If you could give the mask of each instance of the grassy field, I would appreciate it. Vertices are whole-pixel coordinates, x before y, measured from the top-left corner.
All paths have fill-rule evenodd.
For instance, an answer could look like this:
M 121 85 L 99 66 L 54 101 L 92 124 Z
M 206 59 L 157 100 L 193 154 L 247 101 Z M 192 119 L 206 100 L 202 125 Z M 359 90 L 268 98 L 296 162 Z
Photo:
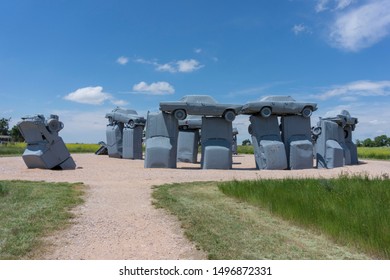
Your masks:
M 358 147 L 358 154 L 359 158 L 375 159 L 386 160 L 390 160 L 390 147 Z
M 26 143 L 9 143 L 5 144 L 1 144 L 0 147 L 0 156 L 22 155 L 25 149 L 26 145 Z M 100 145 L 98 144 L 92 144 L 72 143 L 70 143 L 65 145 L 68 149 L 70 153 L 93 153 L 99 149 Z
M 364 159 L 373 159 L 386 160 L 390 160 L 390 147 L 358 147 L 358 157 Z M 241 154 L 253 154 L 253 146 L 245 146 L 239 145 L 238 148 L 238 153 Z
M 254 153 L 254 149 L 252 145 L 248 145 L 244 146 L 243 145 L 239 145 L 238 144 L 237 149 L 238 154 L 252 154 Z
M 364 159 L 371 159 L 390 160 L 390 147 L 374 147 L 370 148 L 362 147 L 358 147 L 358 157 Z M 26 143 L 9 143 L 5 145 L 0 145 L 0 156 L 4 156 L 21 155 L 26 147 Z M 66 145 L 70 153 L 93 153 L 97 151 L 100 146 L 99 144 L 70 143 Z M 253 146 L 246 146 L 238 145 L 238 154 L 253 154 Z
M 43 249 L 42 237 L 49 234 L 54 231 L 64 228 L 69 223 L 72 216 L 69 210 L 82 202 L 83 189 L 81 184 L 56 183 L 19 181 L 0 181 L 0 259 L 27 259 Z
M 345 245 L 350 244 L 368 253 L 386 259 L 390 259 L 390 180 L 380 178 L 371 180 L 364 177 L 354 177 L 342 176 L 336 179 L 299 179 L 244 181 L 236 181 L 219 184 L 219 188 L 223 193 L 254 205 L 268 209 L 268 211 L 300 225 L 323 232 L 331 237 L 337 242 Z
M 363 259 L 368 257 L 390 259 L 390 180 L 369 180 L 365 178 L 350 178 L 342 177 L 334 180 L 269 180 L 219 183 L 213 182 L 203 183 L 171 184 L 155 187 L 153 194 L 156 207 L 164 208 L 178 217 L 189 239 L 208 254 L 208 259 Z

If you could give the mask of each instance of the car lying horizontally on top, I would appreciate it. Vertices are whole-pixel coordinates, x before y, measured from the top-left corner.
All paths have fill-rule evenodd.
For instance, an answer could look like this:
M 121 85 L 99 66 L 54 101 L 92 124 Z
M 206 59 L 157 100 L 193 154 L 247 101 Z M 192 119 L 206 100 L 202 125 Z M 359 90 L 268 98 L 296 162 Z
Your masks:
M 139 116 L 135 110 L 127 109 L 122 109 L 118 107 L 119 108 L 115 108 L 112 112 L 106 114 L 105 118 L 108 118 L 110 124 L 114 122 L 121 122 L 128 125 L 130 128 L 134 128 L 136 125 L 140 125 L 144 126 L 146 122 L 145 118 L 141 116 Z
M 177 120 L 183 120 L 189 115 L 214 116 L 220 116 L 224 117 L 227 121 L 232 122 L 239 113 L 243 105 L 224 104 L 220 104 L 215 101 L 211 96 L 205 95 L 189 95 L 182 97 L 179 101 L 165 102 L 160 102 L 160 110 L 164 112 L 173 114 Z
M 241 110 L 239 114 L 259 114 L 263 117 L 268 117 L 272 115 L 282 115 L 299 114 L 305 117 L 310 117 L 313 111 L 317 110 L 317 103 L 296 102 L 291 96 L 267 96 L 256 102 L 250 102 L 244 105 Z

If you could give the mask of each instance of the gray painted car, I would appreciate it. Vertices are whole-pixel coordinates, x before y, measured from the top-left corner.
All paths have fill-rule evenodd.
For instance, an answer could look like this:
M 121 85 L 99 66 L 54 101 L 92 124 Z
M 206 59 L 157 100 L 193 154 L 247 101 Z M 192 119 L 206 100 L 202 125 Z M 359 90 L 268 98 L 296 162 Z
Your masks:
M 131 128 L 133 128 L 137 125 L 141 125 L 144 126 L 146 122 L 145 118 L 141 116 L 139 116 L 135 110 L 127 109 L 122 109 L 118 107 L 111 112 L 106 114 L 105 118 L 108 118 L 110 125 L 114 122 L 120 122 L 126 124 Z
M 298 102 L 290 96 L 267 96 L 256 102 L 250 102 L 244 105 L 241 110 L 239 114 L 250 114 L 254 115 L 259 114 L 263 117 L 268 117 L 272 115 L 279 115 L 300 114 L 305 117 L 310 117 L 313 111 L 317 110 L 317 103 Z
M 178 101 L 164 102 L 160 102 L 160 110 L 164 112 L 173 114 L 177 120 L 183 120 L 189 115 L 214 116 L 220 116 L 224 117 L 227 121 L 232 122 L 239 113 L 243 105 L 227 104 L 220 104 L 215 101 L 211 96 L 205 95 L 188 95 L 183 97 Z
M 354 117 L 351 117 L 350 113 L 346 110 L 342 110 L 336 117 L 321 118 L 321 120 L 325 120 L 332 121 L 336 123 L 341 127 L 344 129 L 349 127 L 352 131 L 354 131 L 358 122 L 358 119 Z M 321 133 L 321 126 L 316 126 L 312 128 L 312 134 L 314 139 L 318 139 L 317 138 Z M 348 131 L 344 130 L 344 133 L 347 139 L 347 137 Z
M 180 120 L 178 121 L 179 127 L 179 129 L 187 130 L 188 129 L 201 129 L 202 123 L 202 117 L 200 116 L 192 115 L 188 115 L 184 120 Z
M 342 110 L 340 114 L 339 113 L 336 117 L 326 118 L 322 118 L 324 119 L 333 121 L 337 123 L 342 127 L 344 128 L 346 126 L 351 126 L 353 130 L 355 129 L 357 122 L 358 124 L 358 119 L 353 117 L 351 117 L 350 113 L 346 110 Z

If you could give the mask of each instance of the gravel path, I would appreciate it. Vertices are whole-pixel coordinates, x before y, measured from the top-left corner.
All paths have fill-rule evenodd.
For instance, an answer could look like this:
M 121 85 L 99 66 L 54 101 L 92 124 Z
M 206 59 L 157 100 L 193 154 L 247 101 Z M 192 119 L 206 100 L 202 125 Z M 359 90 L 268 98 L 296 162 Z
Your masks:
M 58 182 L 83 182 L 86 186 L 86 200 L 83 205 L 75 209 L 76 217 L 72 226 L 47 239 L 52 244 L 46 254 L 38 258 L 51 259 L 155 259 L 205 259 L 205 254 L 196 249 L 184 236 L 177 219 L 160 209 L 155 209 L 151 203 L 152 186 L 167 183 L 178 182 L 243 179 L 297 177 L 333 177 L 343 173 L 365 173 L 375 176 L 382 176 L 390 173 L 390 161 L 367 161 L 363 164 L 328 170 L 322 170 L 312 169 L 308 170 L 264 171 L 256 170 L 253 155 L 240 155 L 234 157 L 233 170 L 201 170 L 198 164 L 178 163 L 178 169 L 144 169 L 142 160 L 130 160 L 116 159 L 90 154 L 76 154 L 72 156 L 79 168 L 71 171 L 58 171 L 34 169 L 27 169 L 21 157 L 0 157 L 0 180 L 16 179 L 23 180 L 40 180 Z

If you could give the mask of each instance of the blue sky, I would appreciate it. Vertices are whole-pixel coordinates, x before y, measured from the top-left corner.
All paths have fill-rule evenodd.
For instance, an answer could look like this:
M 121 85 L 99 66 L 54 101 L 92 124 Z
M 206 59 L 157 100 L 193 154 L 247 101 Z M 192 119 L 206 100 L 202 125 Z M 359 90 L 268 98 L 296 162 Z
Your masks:
M 97 142 L 105 139 L 106 113 L 118 106 L 135 109 L 144 117 L 148 111 L 158 111 L 159 101 L 172 101 L 189 94 L 205 94 L 213 96 L 218 102 L 243 104 L 268 95 L 290 95 L 299 101 L 317 102 L 319 109 L 312 115 L 312 124 L 317 123 L 318 117 L 331 116 L 345 109 L 360 120 L 353 138 L 360 139 L 390 133 L 390 0 L 243 0 L 239 1 L 173 0 L 162 1 L 152 0 L 117 1 L 87 0 L 26 0 L 10 1 L 2 0 L 0 4 L 0 117 L 11 117 L 13 126 L 22 116 L 38 114 L 58 114 L 66 126 L 60 133 L 65 142 Z M 238 116 L 234 124 L 239 130 L 239 142 L 247 138 L 248 116 Z

